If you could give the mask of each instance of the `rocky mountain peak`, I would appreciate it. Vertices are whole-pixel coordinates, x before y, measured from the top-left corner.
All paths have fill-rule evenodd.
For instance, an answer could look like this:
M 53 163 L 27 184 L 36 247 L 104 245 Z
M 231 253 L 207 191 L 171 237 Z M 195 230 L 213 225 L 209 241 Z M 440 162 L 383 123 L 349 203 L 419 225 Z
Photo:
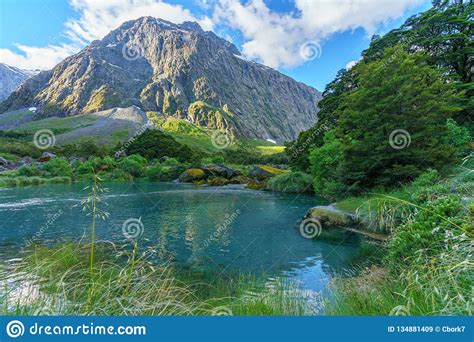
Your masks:
M 78 53 L 65 59 L 52 70 L 33 77 L 16 90 L 1 106 L 2 111 L 32 106 L 38 107 L 38 116 L 64 116 L 95 112 L 115 107 L 127 107 L 135 105 L 146 111 L 154 111 L 163 115 L 186 119 L 198 125 L 211 128 L 231 130 L 240 135 L 281 141 L 294 139 L 300 131 L 311 127 L 316 120 L 317 102 L 322 95 L 316 90 L 296 81 L 270 68 L 243 59 L 236 46 L 212 33 L 204 31 L 196 22 L 177 24 L 151 17 L 143 17 L 136 20 L 127 21 L 100 40 L 95 41 Z

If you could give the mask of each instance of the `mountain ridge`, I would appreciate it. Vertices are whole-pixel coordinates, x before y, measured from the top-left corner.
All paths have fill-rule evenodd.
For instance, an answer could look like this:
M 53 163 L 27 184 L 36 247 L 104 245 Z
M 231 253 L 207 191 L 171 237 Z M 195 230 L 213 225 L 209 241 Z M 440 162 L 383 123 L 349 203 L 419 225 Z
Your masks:
M 25 70 L 18 68 L 14 67 L 4 63 L 0 63 L 0 101 L 2 101 L 8 97 L 23 81 L 33 76 L 39 72 L 36 70 Z
M 310 127 L 316 122 L 317 103 L 321 97 L 321 92 L 268 67 L 243 59 L 238 49 L 231 43 L 209 31 L 205 32 L 197 23 L 187 22 L 176 24 L 150 17 L 143 17 L 136 20 L 127 21 L 100 40 L 96 40 L 75 55 L 68 57 L 51 70 L 42 72 L 22 84 L 0 107 L 1 112 L 28 106 L 38 106 L 38 117 L 57 116 L 66 116 L 99 111 L 115 107 L 137 106 L 146 111 L 155 111 L 164 115 L 187 119 L 200 126 L 217 129 L 230 130 L 239 135 L 254 138 L 273 139 L 281 142 L 294 139 L 300 131 Z

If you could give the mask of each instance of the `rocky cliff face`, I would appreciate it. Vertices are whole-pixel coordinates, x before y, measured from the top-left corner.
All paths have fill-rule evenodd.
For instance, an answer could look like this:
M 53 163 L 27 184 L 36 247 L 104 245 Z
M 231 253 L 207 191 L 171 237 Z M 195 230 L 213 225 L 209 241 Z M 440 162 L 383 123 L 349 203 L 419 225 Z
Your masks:
M 43 72 L 23 83 L 1 106 L 1 112 L 27 106 L 37 106 L 40 116 L 71 115 L 94 112 L 110 108 L 136 105 L 145 111 L 154 111 L 188 120 L 200 126 L 232 130 L 238 135 L 282 141 L 294 139 L 300 131 L 311 127 L 316 120 L 317 103 L 321 96 L 317 90 L 294 80 L 272 69 L 256 63 L 244 60 L 235 46 L 210 32 L 204 32 L 198 24 L 188 22 L 178 25 L 150 17 L 145 17 L 127 22 L 99 41 L 95 41 L 77 54 L 67 58 L 50 71 Z
M 23 81 L 37 73 L 33 71 L 23 70 L 7 65 L 3 63 L 0 63 L 0 101 L 5 100 Z

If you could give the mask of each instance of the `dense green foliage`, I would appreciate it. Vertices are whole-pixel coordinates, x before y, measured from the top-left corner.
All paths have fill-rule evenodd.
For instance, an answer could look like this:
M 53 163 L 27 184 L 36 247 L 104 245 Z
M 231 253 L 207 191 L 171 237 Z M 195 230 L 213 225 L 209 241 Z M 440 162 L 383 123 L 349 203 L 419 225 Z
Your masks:
M 311 176 L 302 172 L 288 172 L 281 175 L 278 175 L 268 180 L 267 185 L 267 189 L 274 191 L 294 193 L 301 193 L 312 192 L 312 180 Z
M 126 157 L 119 164 L 119 168 L 124 171 L 128 173 L 134 177 L 140 177 L 144 175 L 145 173 L 145 167 L 147 163 L 147 160 L 141 156 L 137 154 Z
M 472 21 L 473 5 L 464 2 L 450 3 L 438 0 L 432 9 L 411 18 L 399 29 L 392 31 L 383 37 L 375 37 L 369 47 L 363 54 L 363 59 L 349 70 L 341 70 L 334 81 L 328 85 L 319 104 L 318 122 L 313 128 L 301 133 L 295 142 L 288 144 L 287 151 L 292 167 L 304 171 L 311 170 L 316 193 L 332 198 L 340 198 L 349 194 L 358 194 L 374 188 L 391 188 L 410 181 L 429 168 L 443 171 L 469 153 L 472 139 L 472 126 L 469 121 L 472 116 L 472 60 Z
M 188 161 L 195 160 L 200 157 L 192 150 L 189 147 L 177 142 L 173 137 L 159 130 L 148 130 L 137 137 L 129 144 L 125 148 L 128 155 L 137 154 L 142 156 L 150 160 L 160 158 L 166 156 L 175 158 L 183 162 Z
M 393 219 L 378 221 L 378 225 L 390 225 L 393 236 L 385 248 L 379 246 L 378 251 L 384 251 L 375 262 L 387 267 L 374 267 L 369 271 L 365 271 L 358 277 L 350 279 L 340 279 L 334 284 L 335 301 L 329 304 L 328 309 L 330 314 L 347 315 L 472 315 L 471 287 L 474 281 L 472 261 L 470 255 L 474 233 L 472 197 L 474 186 L 473 163 L 471 162 L 453 170 L 454 174 L 448 179 L 441 179 L 436 171 L 430 171 L 420 176 L 416 181 L 400 190 L 385 196 L 388 200 L 381 211 L 379 216 L 389 216 Z M 373 199 L 380 201 L 384 196 L 378 195 Z M 373 198 L 365 199 L 363 206 Z
M 70 177 L 72 176 L 72 168 L 68 161 L 64 159 L 57 158 L 49 161 L 44 164 L 43 169 L 51 177 L 59 177 L 63 176 Z
M 410 18 L 398 29 L 393 30 L 382 37 L 374 37 L 371 46 L 363 53 L 364 59 L 371 60 L 379 59 L 383 54 L 385 49 L 400 43 L 406 51 L 413 52 L 425 51 L 429 63 L 441 69 L 458 88 L 466 90 L 465 97 L 459 99 L 463 102 L 464 110 L 457 113 L 455 119 L 460 123 L 465 125 L 472 124 L 473 120 L 472 115 L 474 108 L 474 102 L 473 97 L 474 93 L 473 72 L 474 60 L 472 56 L 474 52 L 474 27 L 472 23 L 474 19 L 474 4 L 468 0 L 453 1 L 443 0 L 435 0 L 432 8 Z

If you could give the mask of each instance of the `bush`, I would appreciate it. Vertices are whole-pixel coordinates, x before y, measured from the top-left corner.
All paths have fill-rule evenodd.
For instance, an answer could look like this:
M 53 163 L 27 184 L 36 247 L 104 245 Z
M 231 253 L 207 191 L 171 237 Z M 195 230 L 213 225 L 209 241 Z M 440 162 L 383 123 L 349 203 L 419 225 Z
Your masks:
M 134 177 L 142 177 L 145 173 L 145 166 L 147 162 L 148 161 L 144 158 L 138 155 L 131 155 L 131 156 L 124 158 L 119 164 L 119 168 L 124 171 L 128 173 Z
M 108 176 L 110 180 L 121 181 L 132 181 L 133 179 L 133 177 L 128 173 L 120 169 L 115 169 L 112 173 L 108 174 Z
M 208 157 L 201 159 L 201 165 L 214 164 L 223 164 L 225 163 L 225 159 L 224 157 L 219 155 L 219 156 Z
M 174 157 L 182 162 L 195 160 L 198 156 L 187 146 L 176 141 L 173 137 L 158 130 L 147 130 L 126 147 L 126 151 L 127 155 L 138 154 L 145 157 L 149 160 L 156 159 L 166 156 Z
M 147 177 L 151 180 L 155 181 L 159 180 L 163 170 L 163 168 L 161 164 L 157 162 L 156 164 L 152 166 L 147 168 L 146 173 Z
M 22 166 L 18 169 L 18 173 L 20 176 L 24 176 L 29 177 L 37 176 L 41 175 L 41 170 L 39 170 L 36 163 L 34 163 L 30 166 Z
M 448 131 L 448 135 L 444 142 L 449 145 L 455 147 L 455 155 L 458 157 L 462 157 L 469 154 L 470 149 L 468 143 L 472 140 L 468 129 L 464 127 L 460 126 L 452 119 L 447 119 L 446 126 Z
M 71 177 L 63 176 L 59 177 L 54 177 L 48 180 L 48 183 L 53 184 L 70 184 L 72 180 L 71 181 Z
M 267 183 L 267 189 L 274 191 L 295 193 L 299 193 L 312 192 L 312 180 L 311 176 L 305 173 L 301 172 L 289 172 L 284 174 L 276 176 L 270 179 Z
M 415 266 L 412 262 L 422 254 L 426 257 L 434 256 L 440 254 L 445 248 L 446 240 L 446 236 L 461 235 L 462 231 L 460 229 L 463 223 L 463 208 L 458 196 L 451 195 L 428 203 L 425 207 L 419 210 L 412 221 L 407 222 L 401 226 L 391 241 L 389 247 L 389 253 L 387 259 L 391 264 L 408 264 Z
M 337 140 L 333 130 L 326 133 L 324 139 L 325 143 L 322 147 L 313 149 L 310 153 L 310 158 L 311 170 L 313 178 L 313 186 L 316 194 L 333 199 L 338 198 L 347 189 L 339 180 L 340 171 L 339 170 L 343 156 L 341 148 L 341 143 Z
M 94 164 L 92 160 L 90 158 L 89 160 L 85 162 L 81 162 L 79 161 L 75 163 L 75 172 L 79 175 L 92 174 L 94 171 Z
M 72 173 L 72 168 L 70 164 L 66 160 L 58 158 L 49 161 L 44 164 L 43 168 L 48 174 L 48 176 L 53 177 L 60 177 L 62 176 L 71 177 Z
M 161 165 L 166 167 L 169 166 L 174 166 L 180 164 L 178 160 L 174 158 L 168 158 L 168 159 L 164 161 Z

